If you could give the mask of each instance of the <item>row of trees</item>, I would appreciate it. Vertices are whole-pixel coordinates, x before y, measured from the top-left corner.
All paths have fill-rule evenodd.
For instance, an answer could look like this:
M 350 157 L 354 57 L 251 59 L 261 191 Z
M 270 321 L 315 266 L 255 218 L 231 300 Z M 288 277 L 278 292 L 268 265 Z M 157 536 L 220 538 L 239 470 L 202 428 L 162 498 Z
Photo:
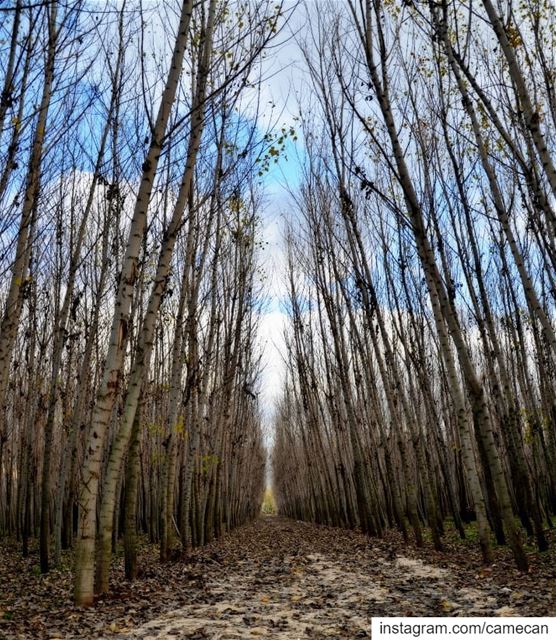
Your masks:
M 312 91 L 310 106 L 302 111 L 305 145 L 302 186 L 294 196 L 303 234 L 292 223 L 288 238 L 288 380 L 277 410 L 273 468 L 279 511 L 297 518 L 362 529 L 375 536 L 392 526 L 423 544 L 423 528 L 428 526 L 436 549 L 441 549 L 445 519 L 451 518 L 463 538 L 466 522 L 475 519 L 484 562 L 492 561 L 492 538 L 510 545 L 518 568 L 528 570 L 521 533 L 534 536 L 540 550 L 547 549 L 546 531 L 556 510 L 556 451 L 555 214 L 556 180 L 555 159 L 556 105 L 554 91 L 556 22 L 552 4 L 545 0 L 514 3 L 436 1 L 348 0 L 342 10 L 330 2 L 311 15 L 311 33 L 302 46 Z
M 113 2 L 103 7 L 86 1 L 29 3 L 17 0 L 2 12 L 0 56 L 1 83 L 0 128 L 1 321 L 0 332 L 0 531 L 19 537 L 27 554 L 30 536 L 39 536 L 41 571 L 59 563 L 62 548 L 75 545 L 75 598 L 83 606 L 108 589 L 111 555 L 123 531 L 127 576 L 135 577 L 138 531 L 159 542 L 161 559 L 166 559 L 177 536 L 184 548 L 201 544 L 257 514 L 262 500 L 265 461 L 259 410 L 253 389 L 260 371 L 256 334 L 260 300 L 257 262 L 260 196 L 252 175 L 265 157 L 268 140 L 259 130 L 257 80 L 262 52 L 278 30 L 280 4 L 209 0 L 160 3 Z

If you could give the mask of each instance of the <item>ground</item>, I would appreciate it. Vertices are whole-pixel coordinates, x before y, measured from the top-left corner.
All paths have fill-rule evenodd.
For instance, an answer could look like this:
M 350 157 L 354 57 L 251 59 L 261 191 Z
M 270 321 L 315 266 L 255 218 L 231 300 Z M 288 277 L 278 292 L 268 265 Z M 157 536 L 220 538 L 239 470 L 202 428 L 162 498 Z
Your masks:
M 0 573 L 0 638 L 82 638 L 161 639 L 165 638 L 222 639 L 272 638 L 278 640 L 369 637 L 372 616 L 556 615 L 556 556 L 554 550 L 541 554 L 530 551 L 531 573 L 525 576 L 514 569 L 506 549 L 496 549 L 496 562 L 491 568 L 482 568 L 474 545 L 449 535 L 445 552 L 435 552 L 427 545 L 423 550 L 403 545 L 397 534 L 391 533 L 383 540 L 372 539 L 355 532 L 287 520 L 274 516 L 264 516 L 184 558 L 159 566 L 153 548 L 144 547 L 142 561 L 145 568 L 139 580 L 129 584 L 117 570 L 111 594 L 86 611 L 71 605 L 69 566 L 45 576 L 37 575 L 36 558 L 21 559 L 15 549 L 5 545 Z

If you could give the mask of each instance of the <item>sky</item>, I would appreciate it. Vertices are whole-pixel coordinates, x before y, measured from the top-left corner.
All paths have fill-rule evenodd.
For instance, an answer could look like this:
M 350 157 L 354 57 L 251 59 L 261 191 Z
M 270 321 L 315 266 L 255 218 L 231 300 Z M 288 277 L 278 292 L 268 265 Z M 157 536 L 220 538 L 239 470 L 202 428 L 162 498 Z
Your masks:
M 295 188 L 299 182 L 299 157 L 302 153 L 302 143 L 300 135 L 297 142 L 288 142 L 285 155 L 271 169 L 265 180 L 265 202 L 262 213 L 262 239 L 266 244 L 261 256 L 261 262 L 267 274 L 268 286 L 265 291 L 268 298 L 260 317 L 259 339 L 264 348 L 263 365 L 259 399 L 266 425 L 271 426 L 274 405 L 281 392 L 285 371 L 285 356 L 284 331 L 287 320 L 282 304 L 286 296 L 284 234 L 285 221 L 292 209 L 290 190 Z M 305 20 L 303 7 L 299 5 L 293 12 L 286 27 L 263 63 L 262 104 L 267 105 L 262 116 L 264 124 L 275 124 L 279 128 L 297 127 L 296 116 L 299 110 L 297 98 L 303 79 L 296 36 L 302 29 Z M 286 2 L 286 11 L 293 6 L 294 2 Z

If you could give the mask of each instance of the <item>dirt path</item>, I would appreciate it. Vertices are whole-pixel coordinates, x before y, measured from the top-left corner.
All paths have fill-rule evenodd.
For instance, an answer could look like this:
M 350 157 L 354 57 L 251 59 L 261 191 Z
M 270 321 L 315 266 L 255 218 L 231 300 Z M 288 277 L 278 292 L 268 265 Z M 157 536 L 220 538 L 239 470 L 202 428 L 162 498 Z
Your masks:
M 212 639 L 240 639 L 263 637 L 287 640 L 302 638 L 362 638 L 370 636 L 371 617 L 376 616 L 413 615 L 528 615 L 526 594 L 485 579 L 480 573 L 470 585 L 469 575 L 463 576 L 453 570 L 429 564 L 418 558 L 398 555 L 386 545 L 379 545 L 357 534 L 267 516 L 233 533 L 222 543 L 216 543 L 193 564 L 184 568 L 183 589 L 191 594 L 191 602 L 138 627 L 120 634 L 120 638 L 151 639 L 171 638 Z M 552 594 L 547 594 L 547 612 Z
M 445 552 L 435 552 L 428 543 L 422 550 L 405 544 L 398 533 L 390 530 L 383 539 L 370 538 L 360 533 L 265 516 L 192 553 L 160 565 L 156 546 L 141 545 L 139 579 L 130 582 L 124 579 L 121 558 L 115 558 L 110 593 L 85 610 L 72 603 L 72 553 L 64 555 L 64 566 L 43 576 L 38 570 L 38 549 L 23 559 L 18 546 L 0 546 L 0 640 L 197 639 L 228 639 L 271 638 L 277 640 L 333 638 L 338 640 L 369 637 L 372 616 L 556 615 L 556 535 L 550 530 L 551 550 L 542 554 L 530 550 L 531 574 L 525 575 L 516 572 L 508 548 L 496 548 L 493 567 L 482 568 L 476 542 L 458 540 L 453 532 L 447 532 Z

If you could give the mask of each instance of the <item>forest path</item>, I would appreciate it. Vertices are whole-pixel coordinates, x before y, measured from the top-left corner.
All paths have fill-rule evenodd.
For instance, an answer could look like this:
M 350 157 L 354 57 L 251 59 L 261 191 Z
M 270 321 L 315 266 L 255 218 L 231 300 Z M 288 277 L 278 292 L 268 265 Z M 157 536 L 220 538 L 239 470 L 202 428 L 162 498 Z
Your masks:
M 449 567 L 433 566 L 416 557 L 397 555 L 391 544 L 368 538 L 358 533 L 266 516 L 231 533 L 222 540 L 211 544 L 183 570 L 183 593 L 191 602 L 118 636 L 122 638 L 151 639 L 176 638 L 205 639 L 240 639 L 263 637 L 287 640 L 302 638 L 370 638 L 371 617 L 376 616 L 413 615 L 527 615 L 519 606 L 520 593 L 516 603 L 513 590 L 488 580 L 480 573 L 472 581 L 468 571 L 462 575 Z

